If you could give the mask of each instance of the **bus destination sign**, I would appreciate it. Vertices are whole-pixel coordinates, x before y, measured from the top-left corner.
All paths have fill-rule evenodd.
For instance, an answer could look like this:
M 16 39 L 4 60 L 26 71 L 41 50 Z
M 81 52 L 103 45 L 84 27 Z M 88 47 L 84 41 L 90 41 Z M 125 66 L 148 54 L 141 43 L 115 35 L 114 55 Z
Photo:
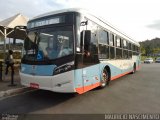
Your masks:
M 29 28 L 31 28 L 43 26 L 52 24 L 56 24 L 60 23 L 60 18 L 50 18 L 50 19 L 36 20 L 38 21 L 29 22 L 27 26 Z

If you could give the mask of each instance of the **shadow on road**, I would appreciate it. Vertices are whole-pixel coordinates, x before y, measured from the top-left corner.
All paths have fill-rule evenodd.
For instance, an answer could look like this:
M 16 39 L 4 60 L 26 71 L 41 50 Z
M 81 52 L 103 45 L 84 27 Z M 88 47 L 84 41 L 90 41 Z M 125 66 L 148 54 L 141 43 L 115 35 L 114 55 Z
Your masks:
M 70 93 L 57 93 L 49 91 L 41 90 L 36 90 L 36 91 L 23 94 L 16 96 L 11 97 L 0 101 L 0 112 L 1 114 L 5 113 L 16 114 L 25 114 L 39 110 L 42 110 L 46 108 L 53 107 L 70 99 L 76 96 L 76 94 Z

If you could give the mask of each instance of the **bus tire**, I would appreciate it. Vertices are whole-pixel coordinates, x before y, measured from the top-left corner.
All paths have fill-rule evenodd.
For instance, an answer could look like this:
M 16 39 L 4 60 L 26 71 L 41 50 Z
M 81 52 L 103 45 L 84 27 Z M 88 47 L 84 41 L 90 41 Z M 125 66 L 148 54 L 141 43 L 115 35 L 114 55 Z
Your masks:
M 134 64 L 133 69 L 134 70 L 130 73 L 135 74 L 136 70 L 136 64 Z
M 109 72 L 107 69 L 104 69 L 102 73 L 102 77 L 100 83 L 100 88 L 105 88 L 108 84 L 109 86 L 110 79 L 109 75 L 110 77 Z

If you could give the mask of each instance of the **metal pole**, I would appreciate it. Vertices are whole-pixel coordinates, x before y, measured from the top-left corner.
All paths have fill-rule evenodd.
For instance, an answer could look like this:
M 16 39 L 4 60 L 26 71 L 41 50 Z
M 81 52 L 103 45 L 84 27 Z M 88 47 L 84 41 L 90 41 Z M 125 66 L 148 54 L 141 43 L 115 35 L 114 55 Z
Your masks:
M 4 60 L 3 64 L 5 62 L 6 54 L 6 44 L 7 32 L 6 27 L 4 27 L 4 47 L 3 56 L 4 59 L 3 62 Z M 5 77 L 5 72 L 3 72 L 3 80 L 7 79 Z M 5 71 L 5 70 L 6 69 L 2 70 Z M 5 68 L 5 65 L 4 66 Z
M 2 81 L 2 72 L 3 68 L 2 61 L 0 61 L 0 81 Z
M 9 39 L 9 51 L 10 49 L 10 37 Z
M 10 65 L 11 69 L 11 84 L 8 86 L 16 86 L 16 84 L 14 84 L 14 62 L 13 65 Z M 15 32 L 16 28 L 14 28 L 14 40 L 16 40 L 16 30 Z M 13 54 L 14 53 L 10 54 L 13 55 Z M 14 43 L 13 42 L 13 44 L 14 44 Z

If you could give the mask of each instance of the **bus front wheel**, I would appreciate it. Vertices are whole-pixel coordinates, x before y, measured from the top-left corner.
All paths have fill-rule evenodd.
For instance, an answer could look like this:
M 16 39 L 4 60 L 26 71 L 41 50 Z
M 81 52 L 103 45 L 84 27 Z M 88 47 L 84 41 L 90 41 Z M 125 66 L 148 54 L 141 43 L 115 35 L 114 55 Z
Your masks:
M 102 77 L 100 83 L 100 88 L 102 88 L 106 87 L 109 83 L 109 73 L 105 68 L 102 73 Z

